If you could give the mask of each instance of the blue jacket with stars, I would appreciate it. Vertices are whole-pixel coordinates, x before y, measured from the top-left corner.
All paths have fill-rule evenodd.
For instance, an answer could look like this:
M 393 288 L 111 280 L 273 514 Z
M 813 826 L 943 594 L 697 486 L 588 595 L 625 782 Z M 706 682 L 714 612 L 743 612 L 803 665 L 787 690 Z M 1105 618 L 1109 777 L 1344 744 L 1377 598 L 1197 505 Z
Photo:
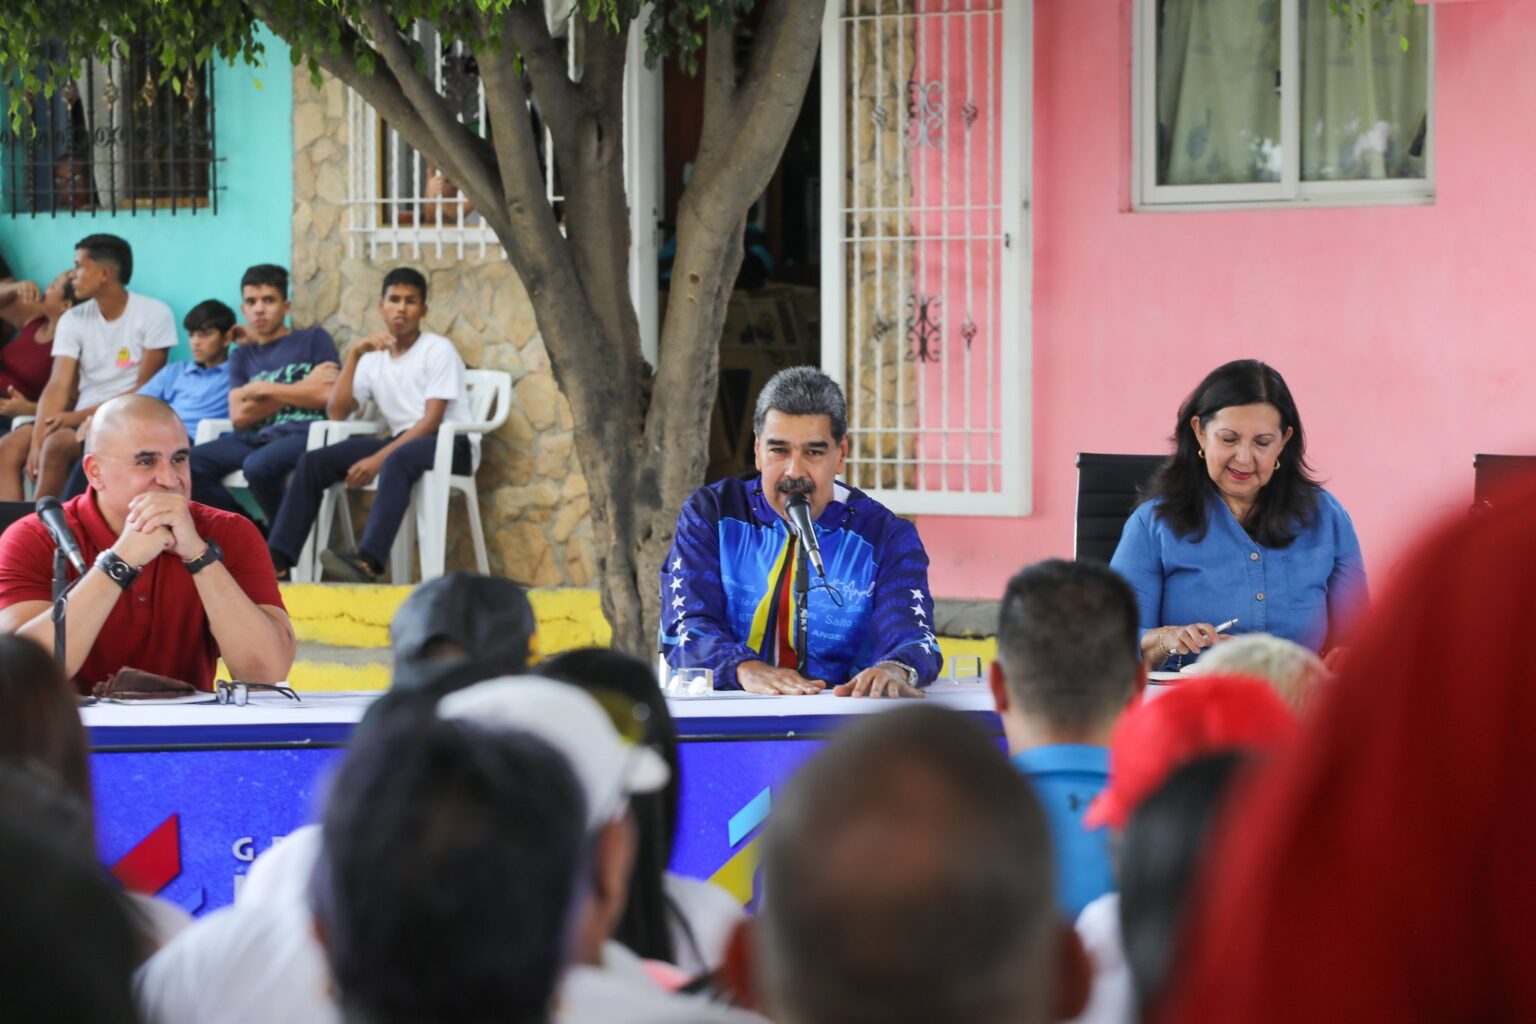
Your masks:
M 776 663 L 780 638 L 794 635 L 780 619 L 781 605 L 774 600 L 782 574 L 794 572 L 793 535 L 763 495 L 759 477 L 726 479 L 695 491 L 681 510 L 672 547 L 660 577 L 662 600 L 661 650 L 671 666 L 712 668 L 716 689 L 737 689 L 736 668 L 743 661 L 758 659 Z M 928 559 L 914 527 L 859 490 L 837 482 L 834 497 L 814 524 L 826 572 L 826 587 L 813 575 L 809 594 L 807 636 L 809 676 L 837 686 L 880 661 L 896 660 L 915 668 L 921 685 L 936 679 L 943 661 L 932 628 L 933 605 L 927 582 Z

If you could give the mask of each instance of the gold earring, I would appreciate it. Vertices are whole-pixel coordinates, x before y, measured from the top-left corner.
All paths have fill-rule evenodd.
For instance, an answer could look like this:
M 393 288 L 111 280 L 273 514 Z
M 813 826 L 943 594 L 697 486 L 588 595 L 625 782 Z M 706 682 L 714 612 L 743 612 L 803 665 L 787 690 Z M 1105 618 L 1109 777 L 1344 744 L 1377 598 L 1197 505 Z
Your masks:
M 1279 469 L 1281 465 L 1281 461 L 1278 457 L 1275 462 L 1275 469 Z
M 1203 448 L 1199 448 L 1197 453 L 1199 458 L 1203 461 L 1206 457 L 1206 453 Z

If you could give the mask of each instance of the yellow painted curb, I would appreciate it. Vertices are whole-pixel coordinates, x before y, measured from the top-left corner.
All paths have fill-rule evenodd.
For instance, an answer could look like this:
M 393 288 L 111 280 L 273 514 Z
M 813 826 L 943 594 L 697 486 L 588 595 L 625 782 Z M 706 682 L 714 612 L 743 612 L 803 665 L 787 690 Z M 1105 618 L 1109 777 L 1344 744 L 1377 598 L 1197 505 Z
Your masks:
M 413 588 L 380 585 L 317 584 L 283 584 L 282 595 L 299 641 L 357 648 L 387 648 L 389 643 L 388 626 L 395 612 Z M 600 597 L 595 590 L 568 588 L 530 589 L 529 597 L 539 624 L 539 649 L 544 655 L 586 646 L 609 646 L 612 631 L 601 611 Z

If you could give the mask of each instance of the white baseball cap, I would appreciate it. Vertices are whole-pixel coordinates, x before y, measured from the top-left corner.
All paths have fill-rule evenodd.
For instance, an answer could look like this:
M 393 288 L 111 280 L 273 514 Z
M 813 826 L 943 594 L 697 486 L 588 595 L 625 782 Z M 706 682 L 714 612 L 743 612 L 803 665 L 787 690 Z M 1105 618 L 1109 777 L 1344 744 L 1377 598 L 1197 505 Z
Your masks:
M 536 676 L 508 676 L 481 682 L 444 696 L 436 705 L 441 718 L 476 722 L 487 726 L 521 730 L 541 738 L 565 756 L 581 784 L 586 798 L 588 827 L 593 829 L 617 818 L 626 807 L 629 795 L 659 791 L 670 779 L 669 767 L 659 753 L 649 745 L 627 743 L 602 705 L 590 693 L 578 687 Z

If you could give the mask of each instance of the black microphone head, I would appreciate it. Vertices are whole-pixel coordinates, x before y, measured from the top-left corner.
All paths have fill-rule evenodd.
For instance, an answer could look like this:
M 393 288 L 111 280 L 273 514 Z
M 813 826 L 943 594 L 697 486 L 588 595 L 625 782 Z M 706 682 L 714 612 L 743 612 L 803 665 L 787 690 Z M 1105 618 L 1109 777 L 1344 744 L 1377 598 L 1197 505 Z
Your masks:
M 787 507 L 809 506 L 809 500 L 805 493 L 799 491 L 791 493 L 786 504 Z
M 58 498 L 52 495 L 46 495 L 37 499 L 35 509 L 38 514 L 41 514 L 47 510 L 61 508 L 61 504 Z

